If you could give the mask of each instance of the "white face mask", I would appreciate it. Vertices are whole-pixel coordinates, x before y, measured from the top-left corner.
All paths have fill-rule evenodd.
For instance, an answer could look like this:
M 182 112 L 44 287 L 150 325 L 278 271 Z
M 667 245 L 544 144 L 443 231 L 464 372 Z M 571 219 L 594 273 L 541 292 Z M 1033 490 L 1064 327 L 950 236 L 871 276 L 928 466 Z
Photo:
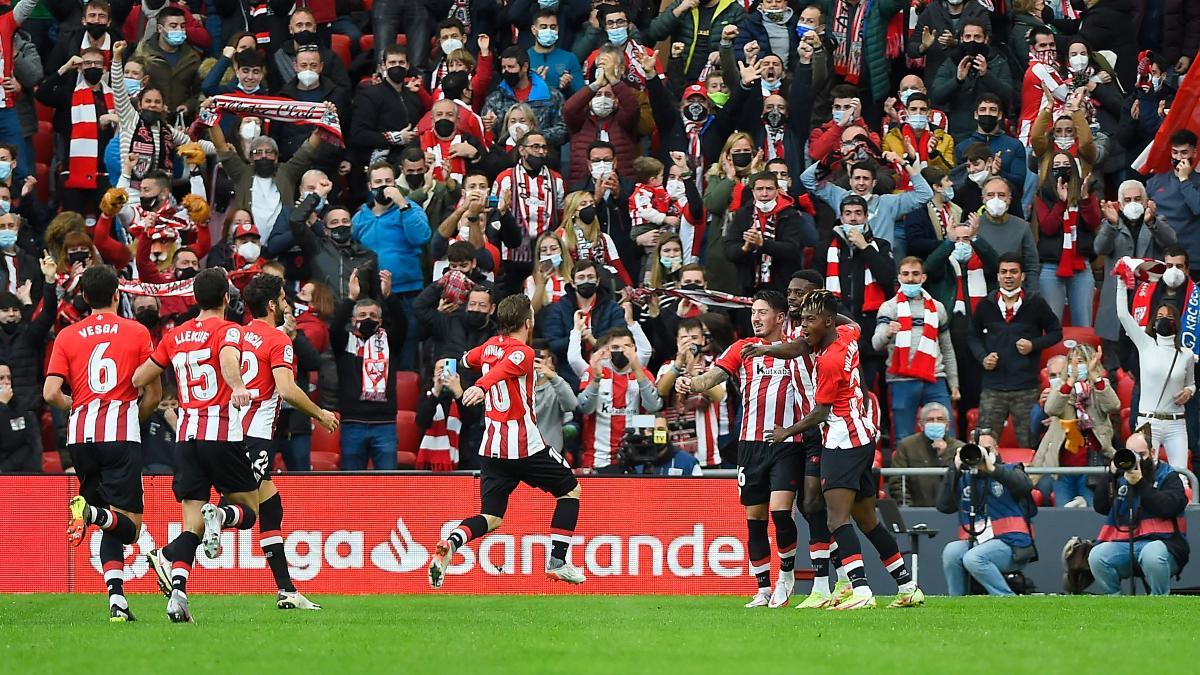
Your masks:
M 681 180 L 672 179 L 665 182 L 665 188 L 668 195 L 675 199 L 679 199 L 685 195 L 685 183 Z
M 1074 144 L 1076 140 L 1072 137 L 1055 137 L 1054 140 L 1056 146 L 1061 150 L 1069 150 Z
M 243 139 L 248 141 L 256 138 L 261 134 L 260 126 L 256 123 L 246 123 L 241 126 L 239 131 L 240 135 Z
M 959 241 L 955 243 L 953 255 L 959 262 L 965 262 L 970 259 L 973 253 L 973 247 L 968 243 Z
M 998 197 L 992 197 L 986 201 L 985 206 L 989 215 L 993 218 L 1000 218 L 1006 213 L 1008 206 L 1006 201 Z
M 594 180 L 599 181 L 603 179 L 607 175 L 613 172 L 613 163 L 606 161 L 599 161 L 591 164 L 591 174 Z
M 602 118 L 611 115 L 615 108 L 614 99 L 604 96 L 595 96 L 590 102 L 590 108 L 595 115 Z
M 1074 72 L 1080 72 L 1086 69 L 1088 62 L 1088 58 L 1086 54 L 1077 54 L 1069 57 L 1069 63 L 1070 69 Z
M 774 210 L 777 204 L 777 199 L 773 199 L 765 202 L 755 200 L 755 207 L 761 212 L 768 213 Z
M 1162 278 L 1163 282 L 1170 288 L 1177 288 L 1183 284 L 1187 277 L 1183 271 L 1174 267 L 1169 268 L 1163 273 Z
M 984 180 L 986 180 L 990 174 L 988 170 L 985 169 L 980 171 L 968 174 L 968 178 L 972 181 L 982 186 Z
M 448 55 L 455 51 L 463 48 L 463 42 L 457 39 L 452 38 L 441 42 L 441 49 L 444 55 Z
M 317 72 L 309 70 L 297 71 L 297 77 L 299 84 L 305 87 L 312 87 L 316 85 L 319 80 L 319 75 Z
M 259 243 L 253 242 L 246 242 L 238 246 L 237 251 L 238 255 L 242 257 L 247 263 L 254 263 L 259 257 L 261 253 L 261 247 Z
M 530 129 L 529 125 L 522 122 L 514 122 L 508 126 L 508 137 L 515 142 L 520 140 Z
M 1126 219 L 1130 221 L 1138 221 L 1144 216 L 1145 209 L 1142 203 L 1132 201 L 1125 204 L 1122 208 L 1122 212 Z

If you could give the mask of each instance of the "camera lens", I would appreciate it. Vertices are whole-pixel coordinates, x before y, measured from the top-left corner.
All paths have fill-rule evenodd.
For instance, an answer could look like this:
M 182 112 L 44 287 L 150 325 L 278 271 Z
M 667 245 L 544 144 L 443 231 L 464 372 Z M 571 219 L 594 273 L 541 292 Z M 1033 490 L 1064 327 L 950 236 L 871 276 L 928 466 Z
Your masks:
M 1126 448 L 1122 448 L 1115 451 L 1113 458 L 1113 462 L 1116 467 L 1124 472 L 1132 469 L 1137 465 L 1137 455 L 1131 450 Z
M 982 450 L 979 445 L 972 443 L 966 443 L 959 449 L 959 456 L 962 463 L 967 466 L 972 467 L 976 466 L 982 462 L 983 456 Z

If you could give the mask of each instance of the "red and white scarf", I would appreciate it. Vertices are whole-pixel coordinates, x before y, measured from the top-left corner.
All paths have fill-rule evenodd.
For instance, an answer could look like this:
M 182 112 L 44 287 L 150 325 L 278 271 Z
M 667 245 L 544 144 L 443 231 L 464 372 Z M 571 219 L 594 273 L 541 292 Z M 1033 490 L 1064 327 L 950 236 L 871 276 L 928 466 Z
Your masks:
M 938 326 L 939 318 L 936 306 L 931 296 L 922 289 L 922 295 L 924 302 L 923 332 L 916 344 L 916 353 L 910 356 L 910 352 L 913 346 L 913 331 L 914 323 L 909 298 L 902 293 L 898 293 L 895 299 L 896 305 L 896 319 L 901 329 L 894 335 L 895 343 L 889 373 L 898 377 L 913 378 L 929 382 L 936 381 L 935 368 L 938 355 Z
M 971 312 L 974 313 L 978 304 L 986 294 L 986 280 L 981 259 L 973 249 L 972 256 L 968 259 L 964 285 L 964 275 L 961 264 L 957 259 L 951 256 L 949 261 L 956 277 L 956 297 L 953 312 L 957 314 L 967 315 L 966 304 L 969 298 Z
M 161 298 L 174 297 L 192 298 L 194 294 L 193 287 L 194 279 L 187 279 L 158 284 L 130 281 L 121 281 L 118 288 L 123 293 L 138 296 L 148 296 Z
M 557 202 L 555 174 L 546 166 L 538 175 L 530 175 L 520 162 L 515 167 L 502 173 L 496 184 L 502 188 L 507 187 L 512 190 L 513 212 L 527 239 L 534 239 L 554 227 L 557 211 Z M 509 255 L 505 259 L 514 260 L 518 259 Z M 504 186 L 506 175 L 509 186 Z M 521 255 L 528 256 L 531 254 L 527 251 Z M 505 248 L 506 254 L 511 250 Z
M 754 225 L 762 235 L 764 240 L 774 240 L 776 235 L 776 225 L 779 212 L 787 205 L 777 198 L 775 207 L 771 212 L 765 213 L 759 210 L 756 205 L 754 207 Z M 772 267 L 773 261 L 772 256 L 764 252 L 760 252 L 760 261 L 757 272 L 757 282 L 761 284 L 768 284 L 772 282 Z
M 452 139 L 440 140 L 431 129 L 421 134 L 420 139 L 420 144 L 423 150 L 433 155 L 434 159 L 433 179 L 439 181 L 445 181 L 451 178 L 461 183 L 467 169 L 466 161 L 460 157 L 452 157 L 451 152 L 452 146 L 464 142 L 461 135 L 457 134 Z
M 432 421 L 422 438 L 417 456 L 416 469 L 440 471 L 452 471 L 458 468 L 459 460 L 459 441 L 462 424 L 456 400 L 451 402 L 448 407 L 439 401 L 436 405 Z
M 114 110 L 114 102 L 111 90 L 107 85 L 102 83 L 99 91 L 94 91 L 80 74 L 71 99 L 71 130 L 68 154 L 68 175 L 64 184 L 66 188 L 86 190 L 96 189 L 98 184 L 99 157 L 101 153 L 99 142 L 99 124 L 98 119 L 101 114 Z M 104 111 L 99 110 L 95 100 L 98 92 L 104 100 Z
M 1002 290 L 998 292 L 996 299 L 997 303 L 1006 322 L 1010 324 L 1015 317 L 1015 315 L 1020 309 L 1023 303 L 1023 298 L 1024 292 L 1022 288 L 1015 296 L 1015 301 L 1011 307 L 1006 305 L 1004 293 Z
M 907 140 L 916 151 L 921 161 L 928 162 L 929 158 L 928 140 L 932 132 L 928 130 L 923 131 L 919 136 L 912 128 L 909 124 L 905 123 L 900 126 L 902 137 Z
M 207 99 L 214 104 L 214 108 L 203 107 L 197 117 L 198 126 L 211 127 L 219 123 L 222 114 L 227 112 L 239 117 L 252 116 L 274 121 L 314 126 L 318 127 L 324 140 L 338 147 L 344 147 L 342 132 L 336 109 L 323 102 L 313 102 L 299 101 L 282 97 L 268 96 L 223 94 Z
M 842 295 L 840 272 L 840 240 L 835 236 L 831 242 L 826 255 L 826 288 L 840 299 Z M 878 310 L 884 300 L 884 294 L 882 288 L 874 278 L 869 268 L 864 266 L 863 270 L 864 292 L 862 307 L 863 312 L 872 312 Z M 878 244 L 872 240 L 868 245 L 878 251 Z
M 386 401 L 386 392 L 390 371 L 390 347 L 386 330 L 380 327 L 370 338 L 364 340 L 353 334 L 349 336 L 346 349 L 349 353 L 354 353 L 362 359 L 362 378 L 360 400 L 364 401 L 381 402 Z
M 783 140 L 785 131 L 784 124 L 775 129 L 769 125 L 764 125 L 765 134 L 764 137 L 764 147 L 765 159 L 770 160 L 784 158 L 785 153 Z
M 871 0 L 861 0 L 855 5 L 851 5 L 845 0 L 837 0 L 834 9 L 834 19 L 831 36 L 836 44 L 834 59 L 835 72 L 851 84 L 858 84 L 861 73 L 864 42 L 864 31 Z
M 1158 286 L 1159 281 L 1151 281 L 1139 284 L 1133 296 L 1131 314 L 1135 321 L 1142 326 L 1147 326 L 1150 316 L 1150 303 L 1154 296 Z M 1195 287 L 1194 282 L 1189 279 L 1184 290 L 1182 297 L 1186 299 L 1192 297 Z
M 1079 209 L 1077 205 L 1064 207 L 1062 234 L 1062 253 L 1056 274 L 1060 278 L 1069 278 L 1086 268 L 1086 258 L 1078 253 L 1078 217 Z
M 697 122 L 684 119 L 683 121 L 685 134 L 688 142 L 687 149 L 687 153 L 689 157 L 693 162 L 693 166 L 700 167 L 703 165 L 703 159 L 701 139 L 701 133 L 706 127 L 708 120 Z

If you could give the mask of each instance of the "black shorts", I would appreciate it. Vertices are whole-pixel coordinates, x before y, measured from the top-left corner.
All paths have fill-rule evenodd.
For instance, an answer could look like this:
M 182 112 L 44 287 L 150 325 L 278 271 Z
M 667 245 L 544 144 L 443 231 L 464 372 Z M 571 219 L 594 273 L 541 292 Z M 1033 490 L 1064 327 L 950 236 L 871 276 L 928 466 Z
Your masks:
M 741 505 L 748 506 L 769 503 L 770 492 L 781 491 L 795 492 L 799 489 L 802 473 L 803 452 L 800 444 L 790 442 L 778 444 L 750 441 L 740 441 L 738 448 L 738 482 Z
M 804 452 L 804 470 L 803 475 L 806 477 L 821 478 L 821 455 L 824 449 L 822 435 L 819 429 L 811 429 L 803 433 L 801 442 Z
M 868 444 L 848 449 L 824 449 L 821 459 L 821 481 L 822 491 L 837 489 L 846 489 L 855 490 L 857 494 L 856 500 L 872 496 L 877 492 L 876 483 L 872 471 L 872 464 L 874 457 L 874 444 Z
M 181 441 L 176 444 L 175 469 L 172 486 L 176 500 L 181 502 L 186 500 L 209 501 L 213 487 L 222 495 L 256 491 L 260 482 L 256 477 L 244 442 L 214 441 Z
M 265 480 L 270 481 L 270 467 L 273 441 L 258 438 L 246 437 L 245 444 L 250 461 L 253 474 L 256 480 L 260 484 Z
M 557 450 L 549 447 L 528 457 L 512 460 L 481 456 L 481 472 L 480 491 L 482 514 L 503 517 L 507 509 L 509 497 L 521 482 L 549 493 L 556 498 L 564 496 L 576 489 L 578 481 Z
M 85 443 L 69 445 L 68 449 L 80 484 L 79 492 L 90 505 L 100 507 L 113 507 L 132 513 L 143 513 L 142 459 L 142 448 L 139 442 L 124 441 L 118 442 Z

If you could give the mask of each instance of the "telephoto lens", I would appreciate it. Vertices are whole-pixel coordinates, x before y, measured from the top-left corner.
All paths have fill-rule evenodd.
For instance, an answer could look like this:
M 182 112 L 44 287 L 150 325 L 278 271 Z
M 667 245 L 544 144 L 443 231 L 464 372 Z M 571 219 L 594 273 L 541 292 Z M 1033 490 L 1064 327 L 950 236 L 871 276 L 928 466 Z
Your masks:
M 959 456 L 962 464 L 970 467 L 974 467 L 980 464 L 983 459 L 983 453 L 982 449 L 979 445 L 972 443 L 966 443 L 959 449 Z
M 1121 471 L 1128 471 L 1134 468 L 1138 463 L 1136 454 L 1131 450 L 1126 448 L 1122 448 L 1115 451 L 1113 458 L 1114 465 Z

